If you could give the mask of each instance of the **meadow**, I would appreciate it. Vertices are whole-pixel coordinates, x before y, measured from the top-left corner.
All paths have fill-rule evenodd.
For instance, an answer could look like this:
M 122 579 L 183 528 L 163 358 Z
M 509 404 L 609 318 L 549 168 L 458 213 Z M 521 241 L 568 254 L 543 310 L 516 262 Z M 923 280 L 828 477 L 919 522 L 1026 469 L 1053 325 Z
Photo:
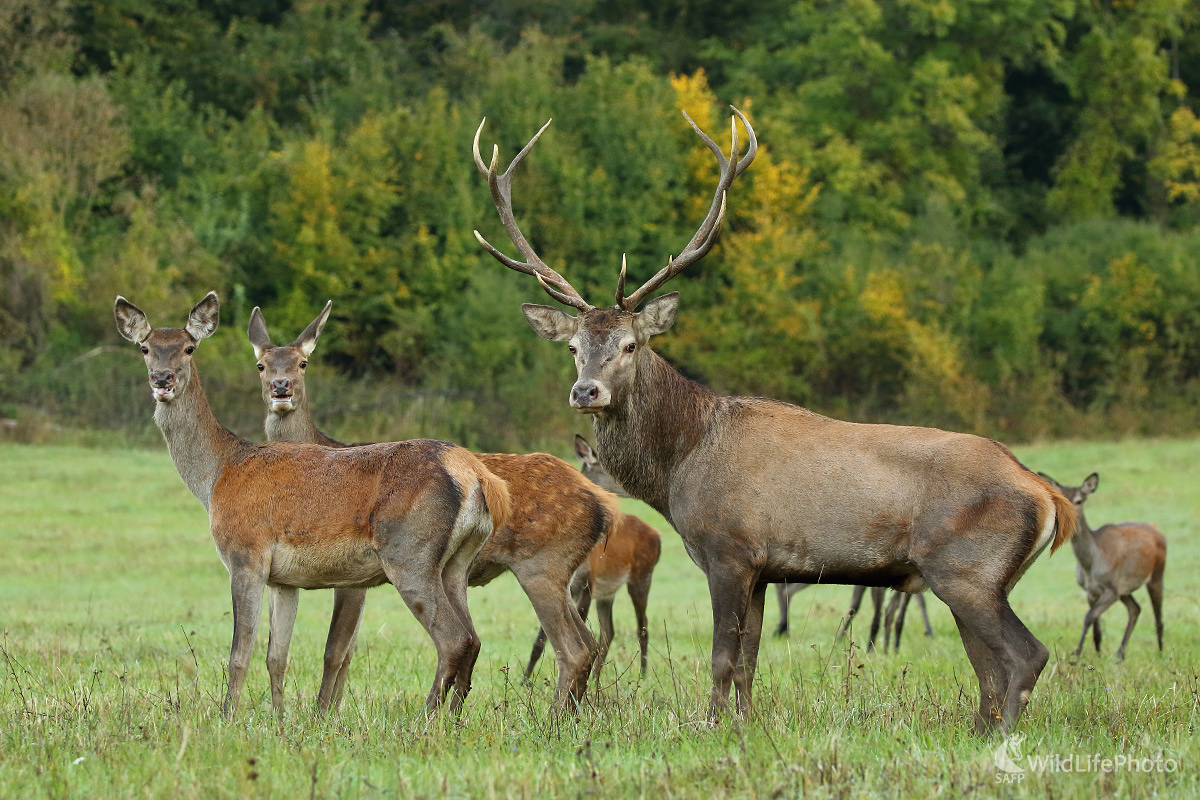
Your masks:
M 1200 697 L 1200 490 L 1200 439 L 1046 444 L 1017 448 L 1023 463 L 1073 485 L 1096 469 L 1101 486 L 1086 508 L 1090 524 L 1143 519 L 1158 523 L 1168 537 L 1164 653 L 1156 651 L 1149 603 L 1139 589 L 1143 612 L 1124 663 L 1113 662 L 1126 614 L 1119 604 L 1104 616 L 1104 652 L 1071 659 L 1086 607 L 1069 547 L 1038 561 L 1012 593 L 1013 608 L 1053 653 L 1019 727 L 1027 756 L 1163 758 L 1178 765 L 1174 772 L 1038 772 L 1029 768 L 1018 783 L 999 780 L 992 754 L 1002 742 L 969 735 L 977 688 L 948 610 L 930 596 L 934 639 L 924 639 L 913 606 L 899 654 L 865 653 L 866 621 L 860 617 L 846 642 L 833 637 L 850 595 L 848 586 L 815 587 L 794 597 L 789 638 L 764 637 L 752 718 L 706 727 L 711 616 L 703 577 L 663 520 L 637 501 L 624 506 L 662 530 L 664 547 L 650 599 L 651 656 L 648 674 L 639 680 L 631 606 L 623 594 L 615 609 L 617 636 L 604 675 L 577 719 L 550 714 L 554 661 L 545 657 L 531 686 L 519 680 L 538 624 L 517 583 L 507 576 L 471 593 L 471 607 L 484 645 L 464 713 L 426 719 L 422 706 L 435 663 L 433 647 L 391 587 L 371 591 L 341 711 L 324 717 L 314 709 L 332 593 L 303 592 L 287 681 L 288 711 L 280 722 L 270 710 L 263 624 L 239 714 L 229 723 L 219 715 L 232 626 L 227 573 L 215 553 L 202 507 L 184 488 L 165 451 L 0 443 L 0 797 L 15 797 L 686 797 L 1173 796 L 1200 794 L 1200 748 L 1195 735 Z M 777 619 L 769 596 L 767 625 Z

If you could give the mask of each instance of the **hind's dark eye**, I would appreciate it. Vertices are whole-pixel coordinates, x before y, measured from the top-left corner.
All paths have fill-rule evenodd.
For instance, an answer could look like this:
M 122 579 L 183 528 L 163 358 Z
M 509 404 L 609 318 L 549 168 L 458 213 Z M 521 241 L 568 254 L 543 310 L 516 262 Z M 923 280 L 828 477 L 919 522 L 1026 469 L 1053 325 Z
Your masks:
M 300 362 L 299 366 L 301 369 L 305 369 L 307 365 L 307 361 L 303 361 L 301 362 Z
M 577 351 L 575 346 L 569 344 L 568 349 L 571 354 L 575 354 Z
M 191 346 L 190 346 L 185 349 L 185 353 L 189 355 L 193 353 L 195 348 Z
M 143 354 L 148 354 L 149 350 L 147 346 L 142 346 L 140 349 Z
M 264 372 L 265 368 L 265 365 L 261 364 L 257 364 L 257 368 L 260 373 Z

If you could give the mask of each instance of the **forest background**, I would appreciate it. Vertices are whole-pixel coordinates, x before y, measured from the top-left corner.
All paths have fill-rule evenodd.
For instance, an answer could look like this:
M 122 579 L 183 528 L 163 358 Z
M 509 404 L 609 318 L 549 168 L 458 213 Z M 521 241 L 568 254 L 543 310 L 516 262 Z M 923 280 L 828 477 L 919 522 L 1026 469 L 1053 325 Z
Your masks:
M 1068 436 L 1171 435 L 1200 430 L 1200 119 L 1200 3 L 1175 0 L 845 0 L 841 2 L 436 0 L 0 0 L 0 411 L 2 436 L 26 440 L 68 437 L 155 442 L 139 354 L 115 334 L 110 307 L 118 292 L 144 308 L 155 325 L 181 325 L 190 306 L 211 288 L 222 296 L 222 328 L 197 357 L 219 416 L 241 434 L 258 435 L 263 411 L 244 330 L 251 307 L 261 305 L 277 343 L 289 342 L 331 298 L 334 307 L 309 377 L 319 423 L 354 440 L 431 435 L 486 449 L 562 451 L 581 422 L 566 406 L 574 368 L 564 348 L 539 341 L 520 318 L 520 302 L 550 302 L 533 281 L 501 267 L 474 242 L 472 228 L 511 252 L 469 151 L 475 129 L 486 114 L 482 145 L 498 142 L 504 164 L 550 116 L 555 122 L 516 175 L 517 218 L 541 255 L 597 305 L 613 295 L 622 253 L 628 253 L 631 282 L 642 282 L 687 242 L 712 199 L 713 159 L 678 112 L 685 108 L 716 140 L 728 142 L 728 102 L 750 115 L 763 149 L 730 194 L 728 225 L 715 251 L 673 283 L 684 294 L 679 322 L 655 346 L 686 374 L 722 392 L 776 396 L 840 418 L 943 426 L 1015 442 Z

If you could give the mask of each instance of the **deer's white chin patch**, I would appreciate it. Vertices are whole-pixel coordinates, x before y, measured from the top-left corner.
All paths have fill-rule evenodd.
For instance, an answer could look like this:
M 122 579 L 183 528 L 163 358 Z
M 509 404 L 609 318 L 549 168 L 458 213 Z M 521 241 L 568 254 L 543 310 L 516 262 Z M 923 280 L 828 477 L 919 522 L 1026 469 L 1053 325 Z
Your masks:
M 271 399 L 271 410 L 275 412 L 288 411 L 293 411 L 293 399 L 290 397 L 276 397 Z
M 161 402 L 168 402 L 174 398 L 175 390 L 173 387 L 152 387 L 152 394 L 156 401 Z

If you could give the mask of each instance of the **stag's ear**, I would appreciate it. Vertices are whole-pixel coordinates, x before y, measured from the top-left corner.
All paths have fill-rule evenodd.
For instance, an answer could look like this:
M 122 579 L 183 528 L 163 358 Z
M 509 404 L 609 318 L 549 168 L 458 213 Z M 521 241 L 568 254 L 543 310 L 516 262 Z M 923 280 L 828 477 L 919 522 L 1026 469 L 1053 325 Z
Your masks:
M 593 464 L 597 460 L 590 445 L 584 437 L 579 434 L 575 434 L 574 441 L 574 448 L 577 456 L 584 464 Z
M 1098 484 L 1098 474 L 1094 472 L 1088 476 L 1080 487 L 1080 491 L 1084 499 L 1096 491 Z
M 114 307 L 114 314 L 118 331 L 126 339 L 136 344 L 141 344 L 151 331 L 151 326 L 144 312 L 118 294 L 115 300 Z
M 328 300 L 321 313 L 314 319 L 291 345 L 299 349 L 306 358 L 310 356 L 315 348 L 318 339 L 329 316 L 333 301 Z
M 270 340 L 267 328 L 260 308 L 256 306 L 251 313 L 247 332 L 249 340 L 252 345 L 256 359 L 262 358 L 263 353 L 275 347 Z
M 643 342 L 651 336 L 666 332 L 673 324 L 679 307 L 680 297 L 679 292 L 672 292 L 649 301 L 645 306 L 642 311 L 635 316 L 634 323 L 635 335 Z
M 219 301 L 215 292 L 209 292 L 202 300 L 195 305 L 189 314 L 185 329 L 195 340 L 199 341 L 212 335 L 218 327 L 219 321 Z
M 568 341 L 575 333 L 578 326 L 578 317 L 573 317 L 554 307 L 526 303 L 521 305 L 521 309 L 528 323 L 541 338 L 553 341 Z

